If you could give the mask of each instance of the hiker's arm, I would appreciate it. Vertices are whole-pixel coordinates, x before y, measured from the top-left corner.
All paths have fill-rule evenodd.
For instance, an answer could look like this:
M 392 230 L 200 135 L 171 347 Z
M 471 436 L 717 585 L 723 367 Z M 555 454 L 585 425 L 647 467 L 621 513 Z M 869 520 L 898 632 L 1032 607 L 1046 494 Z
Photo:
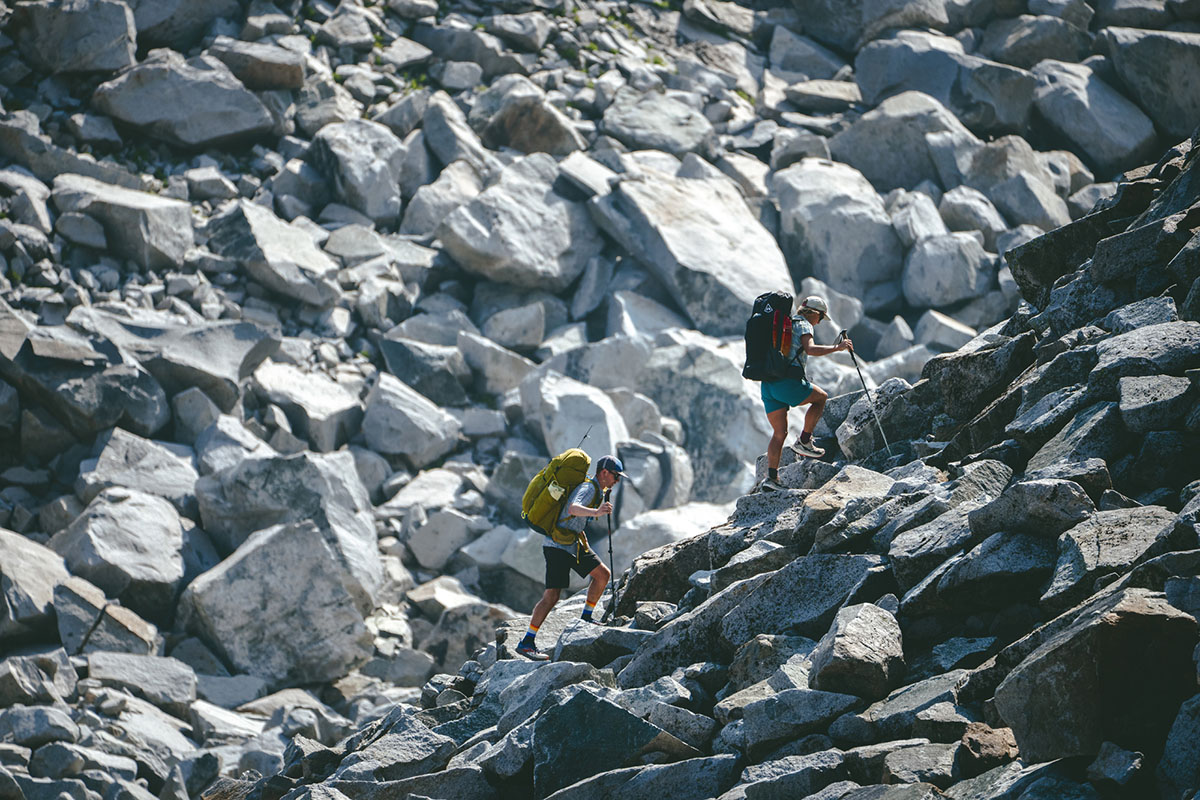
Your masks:
M 802 338 L 802 344 L 805 354 L 812 356 L 824 356 L 850 349 L 852 349 L 852 344 L 848 338 L 840 340 L 838 344 L 832 345 L 818 345 L 814 343 L 812 335 L 808 334 L 804 334 Z
M 605 501 L 599 508 L 594 508 L 574 503 L 568 506 L 567 512 L 570 516 L 579 517 L 595 518 L 604 516 L 612 510 L 611 503 Z

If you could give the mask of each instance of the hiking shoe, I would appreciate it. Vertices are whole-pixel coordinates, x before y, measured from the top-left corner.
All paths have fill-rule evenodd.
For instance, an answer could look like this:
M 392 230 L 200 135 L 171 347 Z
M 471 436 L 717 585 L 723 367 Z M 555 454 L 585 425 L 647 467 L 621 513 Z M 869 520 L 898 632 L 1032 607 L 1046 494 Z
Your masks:
M 516 653 L 534 661 L 548 661 L 551 657 L 547 654 L 542 652 L 531 642 L 523 642 L 517 646 Z
M 597 625 L 602 625 L 601 621 L 597 619 L 593 616 L 594 617 L 582 617 L 581 615 L 581 620 L 584 622 Z
M 776 481 L 768 477 L 762 481 L 759 487 L 759 491 L 764 492 L 784 491 L 786 488 Z
M 825 453 L 824 449 L 816 446 L 814 441 L 810 439 L 808 443 L 798 440 L 793 444 L 793 449 L 801 455 L 812 458 L 821 458 Z

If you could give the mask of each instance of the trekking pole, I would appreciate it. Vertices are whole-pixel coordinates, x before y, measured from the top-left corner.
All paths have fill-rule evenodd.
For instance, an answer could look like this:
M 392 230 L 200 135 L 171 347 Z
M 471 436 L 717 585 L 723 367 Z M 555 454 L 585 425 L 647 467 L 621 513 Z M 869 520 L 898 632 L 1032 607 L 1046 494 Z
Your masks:
M 888 452 L 891 455 L 890 445 L 885 434 L 874 403 L 866 384 L 858 362 L 852 348 L 847 349 L 850 355 L 862 384 L 870 408 L 878 427 Z M 839 334 L 839 341 L 847 339 L 847 330 L 842 330 Z
M 615 609 L 617 601 L 616 597 L 614 561 L 612 539 L 611 512 L 607 516 L 608 542 L 608 548 L 610 572 L 610 603 L 606 609 L 601 621 L 602 624 L 607 624 L 611 617 L 615 619 Z M 604 502 L 608 502 L 611 494 L 611 489 L 605 489 L 603 497 Z

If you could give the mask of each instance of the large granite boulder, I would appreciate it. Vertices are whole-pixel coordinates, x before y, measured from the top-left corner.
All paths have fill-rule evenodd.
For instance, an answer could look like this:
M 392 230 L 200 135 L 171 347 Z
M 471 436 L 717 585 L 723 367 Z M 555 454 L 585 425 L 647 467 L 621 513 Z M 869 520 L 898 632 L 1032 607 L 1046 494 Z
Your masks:
M 843 608 L 837 614 L 828 633 L 820 640 L 811 655 L 810 683 L 813 688 L 828 692 L 838 692 L 874 700 L 883 698 L 898 683 L 904 668 L 904 657 L 900 625 L 889 611 L 872 604 L 861 604 Z
M 336 541 L 307 521 L 272 526 L 250 536 L 231 557 L 191 582 L 179 602 L 179 615 L 182 624 L 239 671 L 256 676 L 275 686 L 333 681 L 368 659 L 373 652 L 372 638 L 363 621 L 370 607 L 362 605 L 363 594 L 349 590 L 358 580 L 348 567 Z
M 357 397 L 335 381 L 320 373 L 305 371 L 292 365 L 267 361 L 254 371 L 252 385 L 263 399 L 280 407 L 288 414 L 293 433 L 307 439 L 312 449 L 321 452 L 332 452 L 345 443 L 356 433 L 363 418 L 363 409 Z
M 194 452 L 184 445 L 144 439 L 121 428 L 114 428 L 98 438 L 95 444 L 99 454 L 81 461 L 79 475 L 76 481 L 76 493 L 84 503 L 89 503 L 104 489 L 115 487 L 129 488 L 167 499 L 180 513 L 194 516 L 196 511 L 195 484 L 199 476 L 195 467 Z
M 553 187 L 558 171 L 553 158 L 545 153 L 536 153 L 516 161 L 501 172 L 499 179 L 468 203 L 451 212 L 437 228 L 437 234 L 449 254 L 466 269 L 489 279 L 524 287 L 561 291 L 582 273 L 589 259 L 601 249 L 600 237 L 583 206 L 556 193 Z
M 212 56 L 202 55 L 189 60 L 173 50 L 160 49 L 120 76 L 97 87 L 92 97 L 92 105 L 99 111 L 142 130 L 149 136 L 186 148 L 201 148 L 259 136 L 271 130 L 273 123 L 270 113 L 259 98 L 239 81 L 224 63 Z
M 694 179 L 679 178 L 657 173 L 621 180 L 607 196 L 597 199 L 590 207 L 598 223 L 661 281 L 699 330 L 712 335 L 741 335 L 750 304 L 765 286 L 792 293 L 792 282 L 783 255 L 774 239 L 747 206 L 734 181 L 723 176 Z
M 54 183 L 53 202 L 60 213 L 83 213 L 99 221 L 104 228 L 106 241 L 116 254 L 152 269 L 177 267 L 194 241 L 190 206 L 184 202 L 117 186 L 83 175 L 64 174 L 56 177 Z
M 52 549 L 0 527 L 0 582 L 4 584 L 3 601 L 0 605 L 0 640 L 31 634 L 50 622 L 54 612 L 53 601 L 56 587 L 70 577 L 62 557 Z
M 630 438 L 624 420 L 607 394 L 600 390 L 552 371 L 531 373 L 520 385 L 520 396 L 525 417 L 542 436 L 547 452 L 554 454 L 579 445 L 586 433 L 588 438 L 587 449 L 597 455 L 616 454 L 618 444 Z
M 236 203 L 210 221 L 207 227 L 209 238 L 208 246 L 213 252 L 239 263 L 248 275 L 272 291 L 315 306 L 327 306 L 341 295 L 334 278 L 339 265 L 316 246 L 308 232 L 279 218 L 268 208 L 244 200 Z
M 38 67 L 51 73 L 102 72 L 116 71 L 136 64 L 135 54 L 137 37 L 134 15 L 127 4 L 113 0 L 89 0 L 64 3 L 47 1 L 23 4 L 13 21 L 19 32 L 17 39 L 22 54 Z
M 335 195 L 346 205 L 364 214 L 376 223 L 391 224 L 400 218 L 402 203 L 400 182 L 405 156 L 404 145 L 389 128 L 379 123 L 361 119 L 326 125 L 314 137 L 309 156 L 314 164 L 331 182 Z
M 678 100 L 653 91 L 643 93 L 630 85 L 619 90 L 604 113 L 602 125 L 604 131 L 634 150 L 648 149 L 665 151 L 679 156 L 700 149 L 713 134 L 712 126 L 702 113 Z
M 160 622 L 169 622 L 177 593 L 183 583 L 185 572 L 183 528 L 178 512 L 164 499 L 132 489 L 112 488 L 101 491 L 73 523 L 50 539 L 48 546 L 62 556 L 72 573 L 88 580 L 142 616 Z
M 469 115 L 469 121 L 479 132 L 484 144 L 493 150 L 508 147 L 524 153 L 543 152 L 562 157 L 573 151 L 585 149 L 586 143 L 569 118 L 548 101 L 545 92 L 530 80 L 520 75 L 508 75 L 496 81 L 478 97 Z
M 1142 589 L 1125 589 L 1100 595 L 1074 614 L 1073 620 L 1026 655 L 995 690 L 996 711 L 1014 732 L 1023 759 L 1038 762 L 1076 755 L 1094 755 L 1105 740 L 1157 759 L 1181 703 L 1195 692 L 1195 670 L 1191 655 L 1198 639 L 1195 618 L 1169 605 L 1161 595 Z
M 425 468 L 454 450 L 462 426 L 458 420 L 389 373 L 380 373 L 365 402 L 365 412 L 362 422 L 362 431 L 369 447 L 379 453 L 405 456 L 416 468 Z
M 1099 41 L 1111 59 L 1114 70 L 1128 92 L 1164 132 L 1174 140 L 1190 135 L 1194 121 L 1200 113 L 1200 89 L 1195 79 L 1200 72 L 1200 33 L 1160 30 L 1148 30 L 1132 27 L 1110 27 L 1101 32 Z
M 781 244 L 792 268 L 813 276 L 840 292 L 862 297 L 870 286 L 897 280 L 902 267 L 903 249 L 879 194 L 867 179 L 852 166 L 816 159 L 805 159 L 774 175 L 773 184 L 779 202 Z

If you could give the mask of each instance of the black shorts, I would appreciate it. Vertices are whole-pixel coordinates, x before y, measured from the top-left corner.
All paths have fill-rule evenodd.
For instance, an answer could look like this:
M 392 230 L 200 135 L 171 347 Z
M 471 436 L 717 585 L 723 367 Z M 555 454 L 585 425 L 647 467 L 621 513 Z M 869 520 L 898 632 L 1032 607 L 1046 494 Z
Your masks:
M 547 589 L 563 589 L 568 588 L 570 577 L 569 573 L 572 569 L 580 576 L 585 577 L 601 563 L 594 553 L 581 547 L 578 550 L 578 560 L 574 554 L 558 548 L 550 547 L 543 547 L 543 553 L 546 561 L 545 582 Z

